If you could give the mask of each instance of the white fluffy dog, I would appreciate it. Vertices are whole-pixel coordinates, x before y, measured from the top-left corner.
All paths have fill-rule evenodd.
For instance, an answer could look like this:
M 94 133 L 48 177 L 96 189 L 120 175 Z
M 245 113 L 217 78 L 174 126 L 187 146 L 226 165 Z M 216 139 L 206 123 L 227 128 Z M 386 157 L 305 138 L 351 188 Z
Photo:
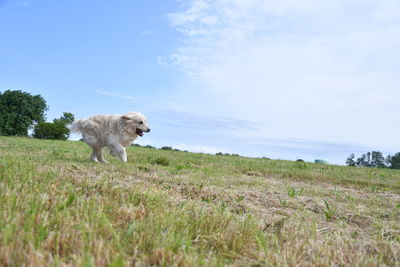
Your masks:
M 81 133 L 84 140 L 93 150 L 93 151 L 89 159 L 95 162 L 108 163 L 103 157 L 102 151 L 105 146 L 108 147 L 112 156 L 118 156 L 122 162 L 126 162 L 127 160 L 126 148 L 139 136 L 143 136 L 144 132 L 150 132 L 150 129 L 147 124 L 147 120 L 145 116 L 138 112 L 130 112 L 122 115 L 97 115 L 89 118 L 77 120 L 78 121 L 73 122 L 70 128 L 72 132 L 77 132 Z

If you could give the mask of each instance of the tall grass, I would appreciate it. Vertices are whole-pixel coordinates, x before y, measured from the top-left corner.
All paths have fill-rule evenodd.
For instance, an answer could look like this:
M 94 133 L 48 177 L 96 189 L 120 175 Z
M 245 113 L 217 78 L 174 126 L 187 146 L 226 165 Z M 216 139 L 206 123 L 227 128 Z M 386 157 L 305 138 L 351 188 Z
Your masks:
M 29 139 L 0 137 L 0 265 L 11 266 L 76 265 L 87 266 L 218 266 L 228 265 L 241 266 L 353 265 L 357 266 L 398 265 L 400 257 L 400 228 L 398 222 L 400 218 L 400 171 L 391 170 L 363 169 L 227 156 L 216 156 L 183 152 L 157 150 L 140 147 L 129 147 L 128 152 L 130 160 L 124 164 L 110 157 L 111 165 L 100 165 L 88 161 L 89 148 L 81 142 L 42 141 Z

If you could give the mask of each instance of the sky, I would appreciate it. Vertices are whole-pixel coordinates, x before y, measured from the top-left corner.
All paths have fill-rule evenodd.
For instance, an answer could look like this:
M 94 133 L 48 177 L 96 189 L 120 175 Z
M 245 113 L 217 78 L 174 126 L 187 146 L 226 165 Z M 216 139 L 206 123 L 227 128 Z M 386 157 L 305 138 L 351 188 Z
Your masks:
M 244 156 L 291 160 L 303 159 L 309 161 L 324 159 L 333 164 L 343 164 L 349 154 L 378 150 L 386 154 L 393 154 L 400 151 L 400 1 L 394 0 L 162 0 L 155 1 L 139 0 L 99 1 L 0 0 L 0 90 L 21 90 L 44 97 L 48 104 L 47 121 L 61 116 L 63 112 L 72 112 L 78 119 L 100 114 L 120 114 L 130 111 L 139 111 L 147 116 L 152 132 L 136 141 L 141 145 L 167 146 L 195 152 L 212 153 L 222 152 L 239 154 Z M 71 139 L 80 139 L 74 134 Z

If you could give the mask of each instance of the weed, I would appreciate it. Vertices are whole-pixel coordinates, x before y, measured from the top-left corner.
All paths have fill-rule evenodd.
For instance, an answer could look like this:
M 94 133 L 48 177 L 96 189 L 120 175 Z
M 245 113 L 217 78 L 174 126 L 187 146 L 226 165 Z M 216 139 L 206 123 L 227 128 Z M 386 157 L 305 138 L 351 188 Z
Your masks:
M 333 207 L 332 208 L 330 204 L 329 204 L 327 200 L 324 200 L 325 208 L 324 213 L 325 217 L 327 220 L 331 220 L 335 215 L 335 211 Z
M 156 165 L 166 166 L 170 165 L 170 162 L 168 158 L 164 156 L 160 156 L 162 157 L 159 157 L 151 161 L 152 164 L 158 164 Z
M 150 170 L 148 167 L 144 166 L 139 166 L 138 169 L 143 172 L 149 172 Z
M 370 189 L 372 193 L 377 193 L 379 191 L 377 186 L 373 185 L 372 185 Z
M 245 197 L 243 196 L 238 196 L 236 199 L 237 202 L 239 202 L 243 200 L 244 200 Z
M 300 196 L 303 192 L 304 188 L 303 187 L 299 189 L 294 188 L 296 187 L 290 186 L 288 189 L 288 196 L 293 198 L 297 196 Z
M 282 207 L 287 207 L 288 205 L 288 204 L 287 200 L 284 199 L 280 197 L 278 197 L 280 204 Z

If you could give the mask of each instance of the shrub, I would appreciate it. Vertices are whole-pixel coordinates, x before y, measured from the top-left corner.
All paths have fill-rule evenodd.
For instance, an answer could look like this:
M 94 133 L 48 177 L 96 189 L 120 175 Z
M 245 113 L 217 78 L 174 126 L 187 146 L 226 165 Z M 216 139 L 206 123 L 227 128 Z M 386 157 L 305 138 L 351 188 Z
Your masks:
M 72 123 L 74 120 L 74 116 L 72 113 L 64 112 L 62 117 L 53 120 L 53 123 L 45 122 L 41 122 L 34 126 L 33 138 L 44 139 L 67 140 L 69 136 L 70 132 L 70 130 L 65 126 L 68 124 Z
M 69 129 L 67 129 L 65 125 L 58 123 L 39 122 L 36 126 L 35 124 L 33 136 L 34 138 L 43 139 L 67 140 L 69 135 Z

